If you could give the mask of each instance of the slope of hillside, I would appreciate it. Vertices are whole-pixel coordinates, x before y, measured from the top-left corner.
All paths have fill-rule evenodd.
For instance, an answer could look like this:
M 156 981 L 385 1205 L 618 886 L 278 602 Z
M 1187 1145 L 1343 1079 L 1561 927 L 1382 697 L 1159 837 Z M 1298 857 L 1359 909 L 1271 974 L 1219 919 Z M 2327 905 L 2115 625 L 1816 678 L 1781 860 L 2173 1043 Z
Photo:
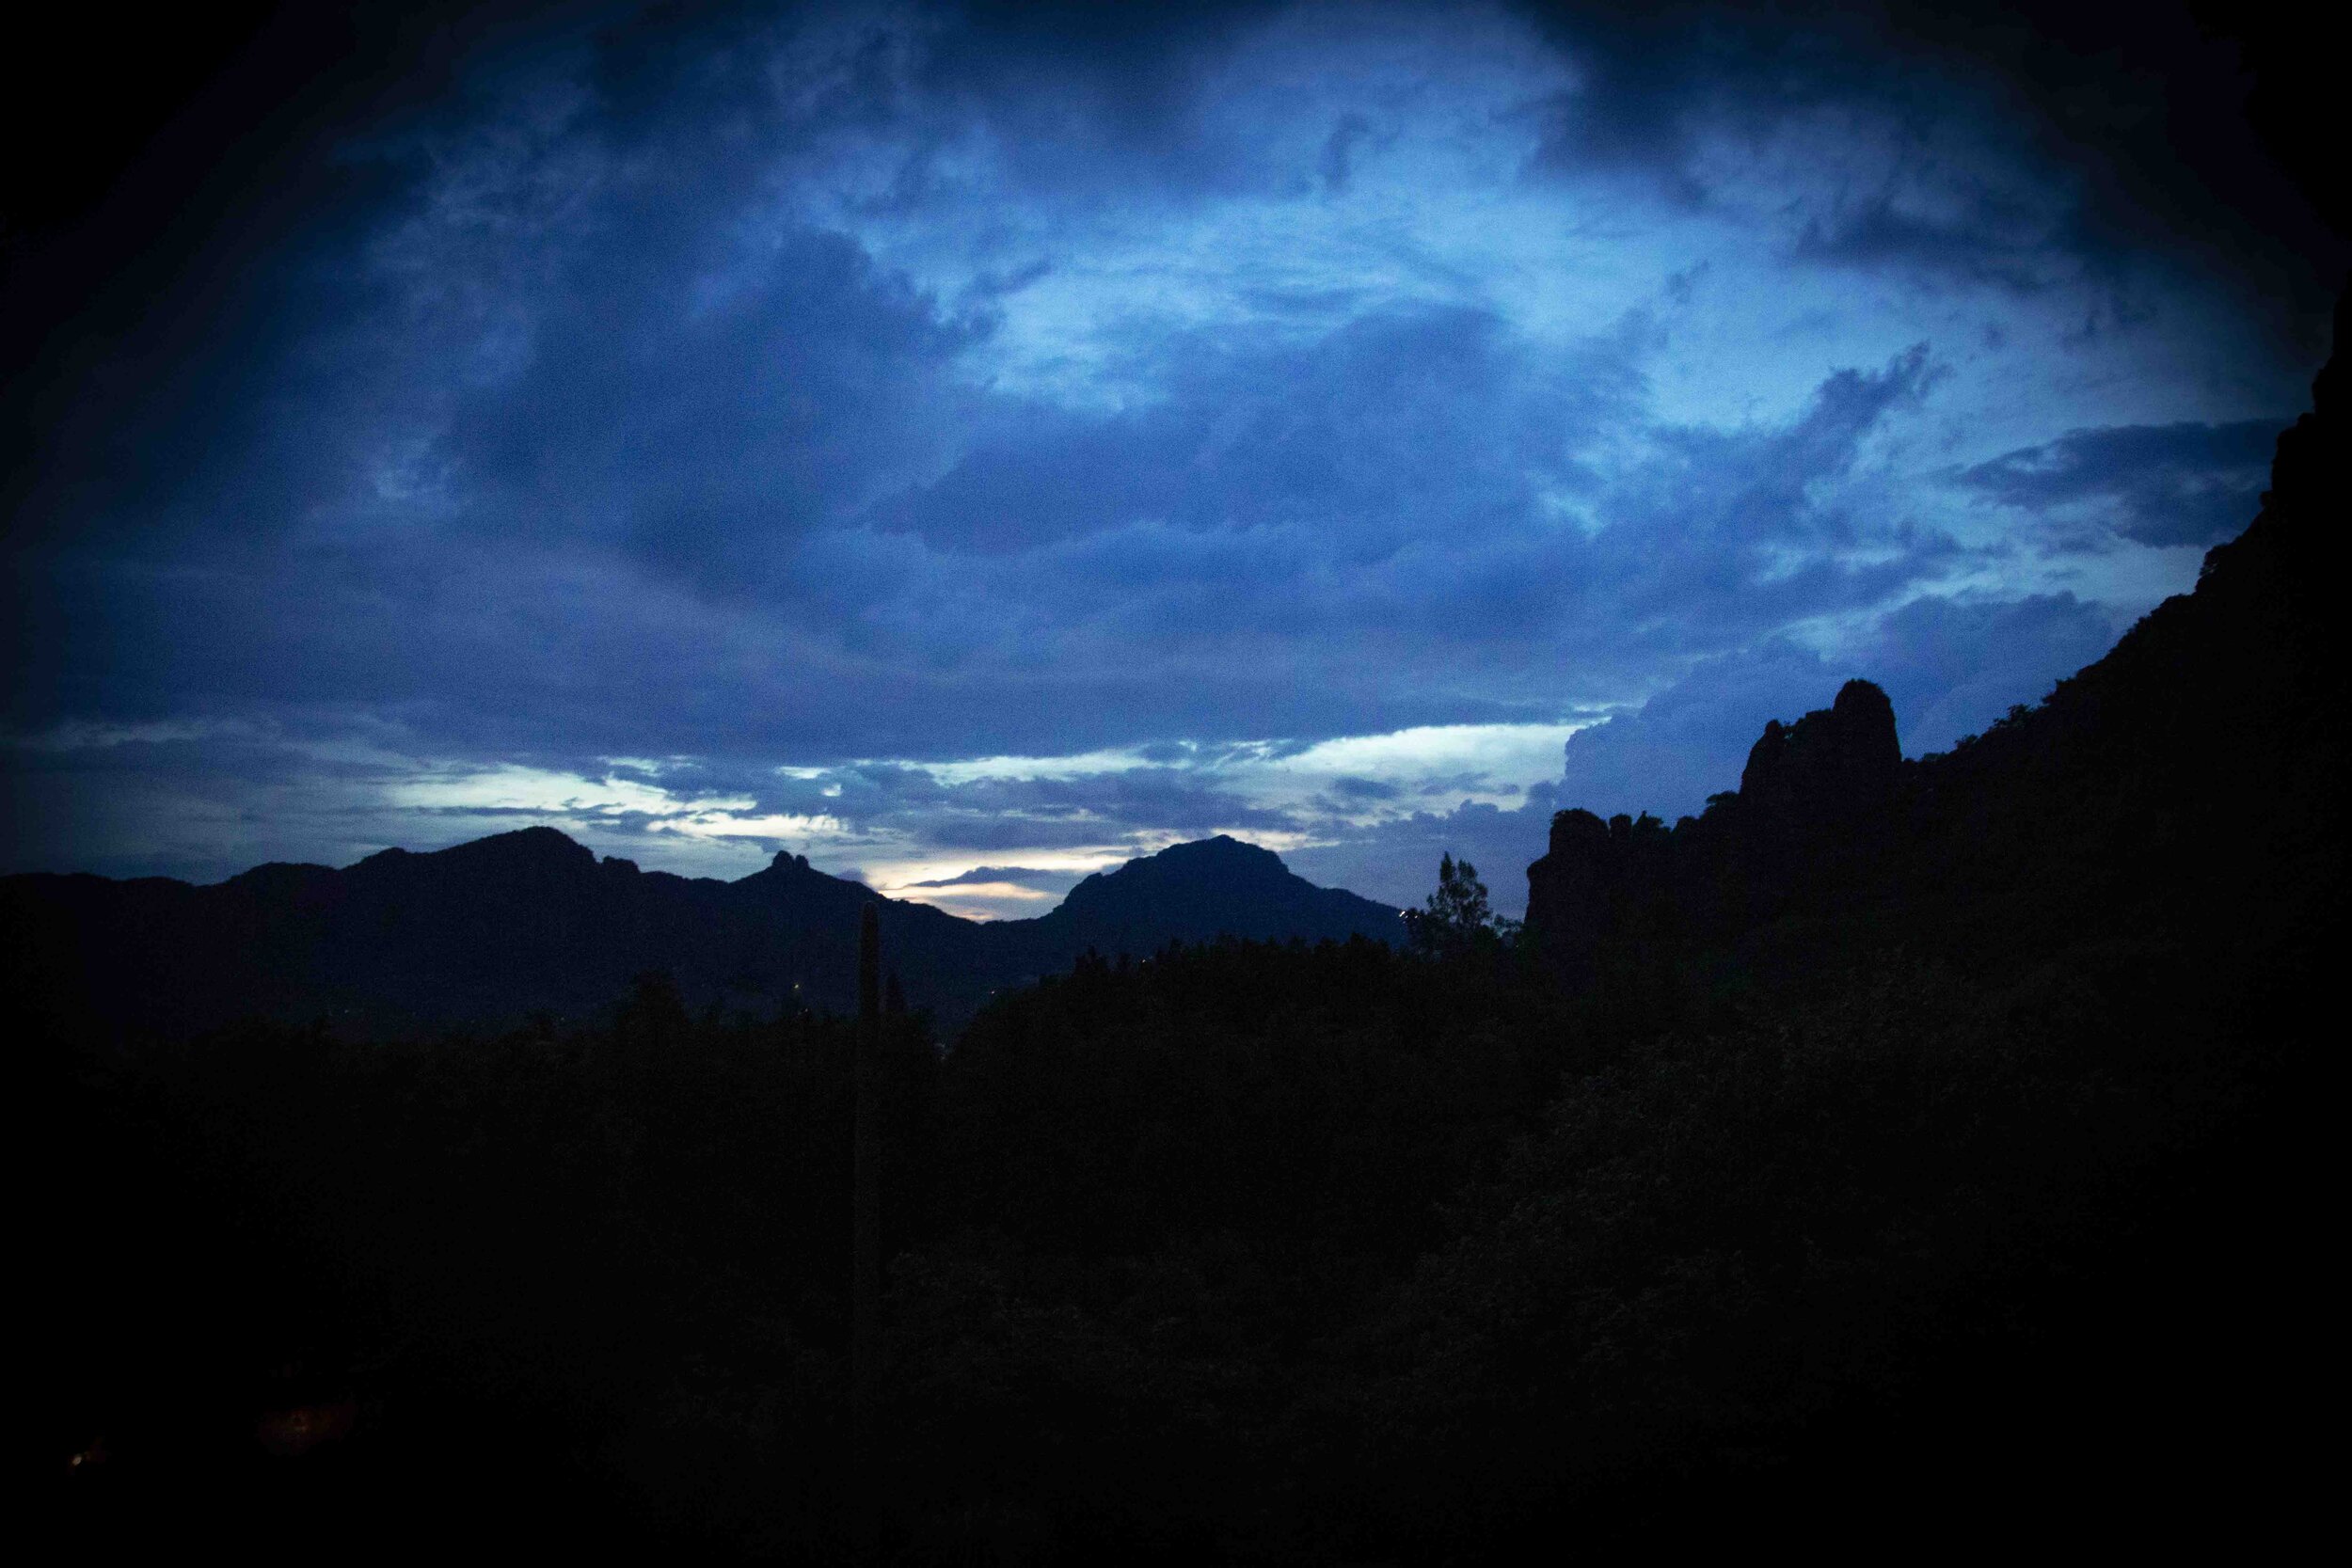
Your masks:
M 1667 985 L 1674 971 L 1731 969 L 1750 978 L 1823 972 L 1835 956 L 1899 947 L 1976 970 L 2037 962 L 2111 972 L 2113 983 L 2161 996 L 2220 966 L 2310 967 L 2340 913 L 2344 851 L 2335 801 L 2344 772 L 2345 694 L 2336 621 L 2347 516 L 2343 369 L 2333 363 L 2316 378 L 2312 411 L 2280 437 L 2271 491 L 2245 533 L 2210 552 L 2195 590 L 2156 607 L 2099 660 L 1949 752 L 1903 761 L 1886 697 L 1867 681 L 1850 682 L 1832 707 L 1766 729 L 1735 791 L 1675 824 L 1565 810 L 1554 818 L 1548 854 L 1530 867 L 1529 926 L 1549 960 L 1573 987 Z

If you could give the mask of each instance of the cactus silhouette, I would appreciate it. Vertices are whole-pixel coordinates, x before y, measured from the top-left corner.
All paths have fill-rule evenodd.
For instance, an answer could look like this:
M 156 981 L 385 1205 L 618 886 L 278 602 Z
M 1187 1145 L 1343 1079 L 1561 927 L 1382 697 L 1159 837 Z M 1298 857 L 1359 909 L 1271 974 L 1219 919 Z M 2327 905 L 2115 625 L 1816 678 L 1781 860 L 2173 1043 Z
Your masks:
M 877 1371 L 881 1249 L 879 1187 L 880 1142 L 881 960 L 878 911 L 870 902 L 862 911 L 859 953 L 859 1015 L 854 1045 L 854 1113 L 852 1141 L 852 1272 L 851 1392 L 854 1433 L 861 1451 L 871 1445 L 873 1387 Z

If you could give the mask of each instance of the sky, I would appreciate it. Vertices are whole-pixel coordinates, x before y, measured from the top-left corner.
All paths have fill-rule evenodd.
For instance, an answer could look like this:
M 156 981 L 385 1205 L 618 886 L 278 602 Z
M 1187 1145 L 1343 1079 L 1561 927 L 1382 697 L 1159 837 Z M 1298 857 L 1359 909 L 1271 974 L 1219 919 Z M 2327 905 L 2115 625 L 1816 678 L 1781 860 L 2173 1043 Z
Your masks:
M 1313 880 L 1418 903 L 1443 851 L 1471 858 L 1510 913 L 1556 808 L 1687 814 L 1731 786 L 1754 736 L 1866 675 L 1890 691 L 1907 754 L 1943 750 L 2094 657 L 2253 515 L 2277 433 L 2304 408 L 2347 261 L 2339 213 L 2281 172 L 2244 40 L 2158 8 L 2119 30 L 1986 9 L 1758 8 L 1327 4 L 1134 8 L 823 4 L 355 11 L 336 29 L 260 8 L 188 51 L 182 77 L 115 87 L 113 129 L 49 128 L 87 149 L 5 234 L 12 291 L 1 868 L 218 879 L 270 859 L 334 863 L 543 822 L 650 868 L 738 878 L 778 852 L 978 918 L 1041 914 L 1087 872 L 1216 832 L 1269 846 Z

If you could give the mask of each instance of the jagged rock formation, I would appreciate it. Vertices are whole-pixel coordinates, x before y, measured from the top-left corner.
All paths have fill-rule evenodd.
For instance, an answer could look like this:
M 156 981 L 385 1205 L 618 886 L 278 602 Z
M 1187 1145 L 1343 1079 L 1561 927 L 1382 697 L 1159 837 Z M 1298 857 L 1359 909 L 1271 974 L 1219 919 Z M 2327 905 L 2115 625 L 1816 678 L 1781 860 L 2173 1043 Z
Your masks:
M 1576 808 L 1554 815 L 1548 854 L 1529 866 L 1528 928 L 1571 986 L 1582 990 L 1598 980 L 1606 949 L 1653 949 L 1677 943 L 1682 918 L 1674 896 L 1674 840 L 1660 819 L 1645 813 L 1637 819 L 1622 814 L 1606 822 L 1592 813 Z
M 1860 824 L 1881 816 L 1894 794 L 1902 760 L 1891 702 L 1880 688 L 1864 679 L 1847 681 L 1830 709 L 1811 711 L 1791 726 L 1771 721 L 1747 759 L 1738 794 L 1751 812 L 1792 824 Z
M 2046 701 L 1940 754 L 1903 761 L 1886 696 L 1868 681 L 1849 681 L 1830 708 L 1765 728 L 1736 790 L 1674 825 L 1568 810 L 1554 817 L 1548 853 L 1529 867 L 1529 929 L 1572 988 L 1688 989 L 1708 969 L 1816 974 L 1899 946 L 1961 964 L 2066 959 L 2072 974 L 2121 965 L 2153 1000 L 2185 966 L 2297 962 L 2340 917 L 2343 869 L 2336 799 L 2344 773 L 2346 696 L 2339 626 L 2348 507 L 2343 370 L 2332 360 L 2314 382 L 2313 409 L 2279 439 L 2271 489 L 2246 532 L 2209 553 L 2195 590 L 2152 610 L 2102 659 L 2058 684 Z M 2338 304 L 2337 342 L 2345 341 L 2347 303 Z
M 1714 798 L 1705 818 L 1684 818 L 1671 829 L 1654 816 L 1603 820 L 1585 810 L 1565 810 L 1553 817 L 1548 853 L 1529 867 L 1529 927 L 1569 984 L 1581 989 L 1629 965 L 1657 973 L 1695 942 L 1703 943 L 1779 911 L 1805 886 L 1851 870 L 1882 852 L 1895 819 L 1904 768 L 1891 704 L 1881 688 L 1859 678 L 1846 683 L 1831 707 L 1806 714 L 1790 725 L 1772 720 L 1752 750 L 1738 792 Z

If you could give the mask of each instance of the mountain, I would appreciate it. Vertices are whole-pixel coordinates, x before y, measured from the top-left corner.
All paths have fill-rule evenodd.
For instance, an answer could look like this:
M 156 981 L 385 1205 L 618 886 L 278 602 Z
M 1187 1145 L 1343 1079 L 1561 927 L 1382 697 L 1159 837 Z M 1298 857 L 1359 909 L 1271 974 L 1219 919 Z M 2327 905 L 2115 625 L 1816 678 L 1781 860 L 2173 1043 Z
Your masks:
M 668 970 L 692 1002 L 726 1002 L 769 1010 L 796 999 L 817 1007 L 850 1008 L 859 910 L 878 905 L 888 960 L 911 1001 L 954 1024 L 994 990 L 1067 968 L 1081 952 L 1152 954 L 1172 940 L 1385 938 L 1398 928 L 1398 911 L 1296 878 L 1275 854 L 1223 837 L 1173 847 L 1086 880 L 1060 908 L 1040 919 L 982 925 L 826 875 L 788 853 L 738 881 L 681 878 L 596 854 L 555 830 L 539 826 L 422 854 L 389 848 L 344 868 L 271 863 L 207 887 L 168 879 L 38 875 L 0 878 L 0 931 L 7 932 L 12 990 L 74 1022 L 96 1022 L 178 1038 L 251 1013 L 299 1022 L 321 1017 L 363 1035 L 512 1023 L 535 1013 L 582 1018 L 606 1006 L 644 970 Z
M 1400 930 L 1400 911 L 1343 890 L 1318 887 L 1291 873 L 1275 852 L 1222 835 L 1175 847 L 1084 879 L 1055 911 L 1033 921 L 1004 923 L 993 929 L 1009 937 L 1040 943 L 1042 952 L 1151 953 L 1174 938 L 1192 942 L 1227 935 L 1254 940 L 1344 941 L 1357 934 L 1387 941 Z

